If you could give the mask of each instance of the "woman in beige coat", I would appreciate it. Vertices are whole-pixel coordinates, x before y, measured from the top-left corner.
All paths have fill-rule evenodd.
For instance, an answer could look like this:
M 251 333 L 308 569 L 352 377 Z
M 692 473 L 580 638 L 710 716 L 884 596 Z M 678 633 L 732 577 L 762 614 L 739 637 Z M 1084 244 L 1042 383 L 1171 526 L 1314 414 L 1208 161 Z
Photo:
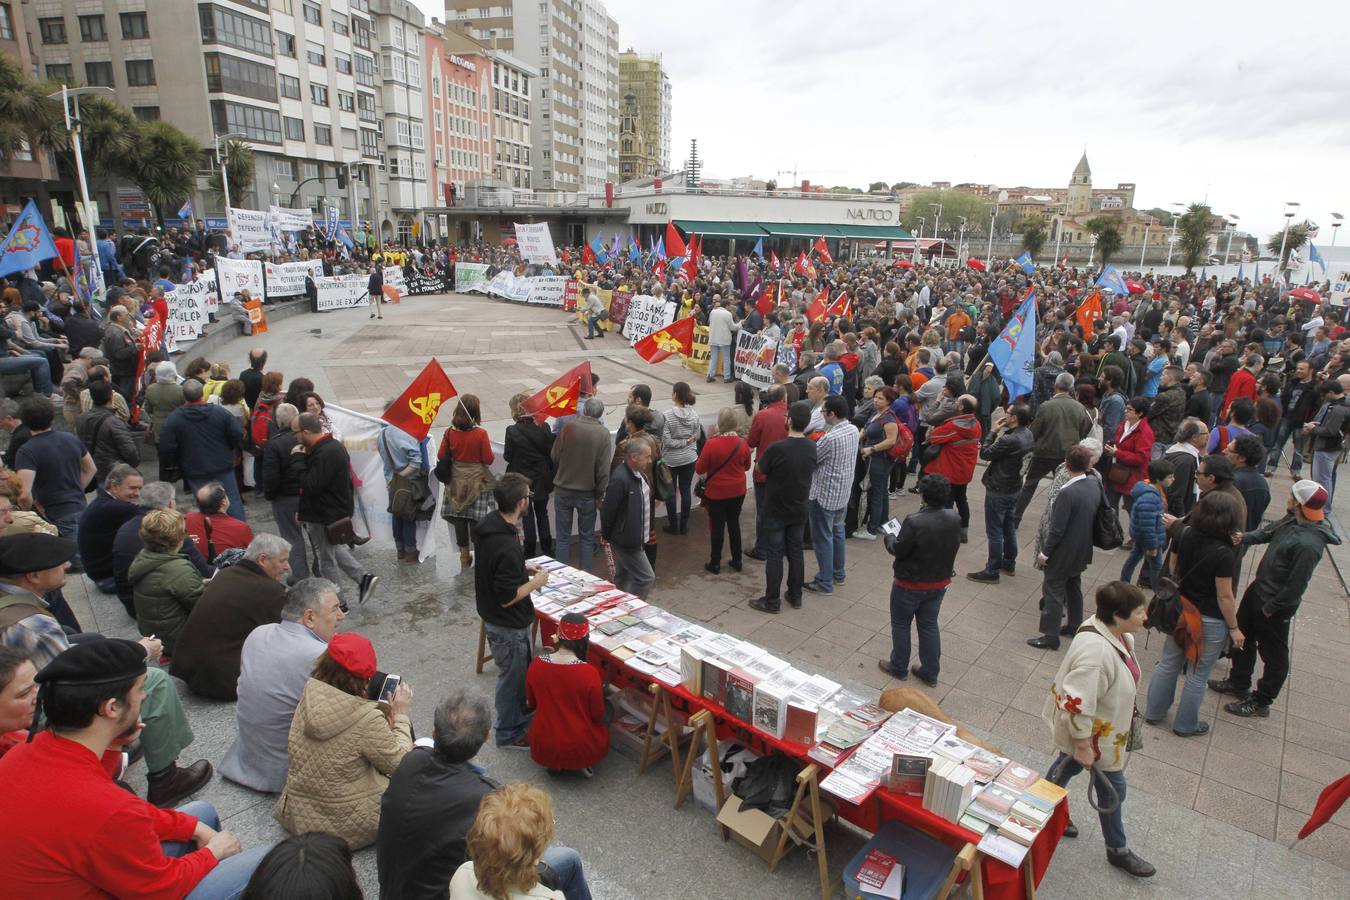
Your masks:
M 1125 769 L 1140 671 L 1134 652 L 1133 633 L 1144 626 L 1147 611 L 1143 593 L 1137 586 L 1114 580 L 1096 591 L 1096 613 L 1079 627 L 1055 678 L 1042 715 L 1051 728 L 1058 755 L 1045 777 L 1063 788 L 1077 773 L 1091 767 L 1098 791 L 1099 814 L 1109 863 L 1137 877 L 1151 877 L 1157 870 L 1127 848 L 1123 822 L 1123 805 L 1126 795 Z M 1078 830 L 1070 821 L 1064 836 L 1077 837 Z M 1116 794 L 1115 801 L 1099 780 L 1103 777 Z
M 377 834 L 382 796 L 395 769 L 413 745 L 409 718 L 412 690 L 401 683 L 385 711 L 377 702 L 366 699 L 369 681 L 376 671 L 376 655 L 370 642 L 359 634 L 335 634 L 318 660 L 295 711 L 288 738 L 289 766 L 286 783 L 275 810 L 276 819 L 292 834 L 321 830 L 342 837 L 353 851 L 372 844 Z

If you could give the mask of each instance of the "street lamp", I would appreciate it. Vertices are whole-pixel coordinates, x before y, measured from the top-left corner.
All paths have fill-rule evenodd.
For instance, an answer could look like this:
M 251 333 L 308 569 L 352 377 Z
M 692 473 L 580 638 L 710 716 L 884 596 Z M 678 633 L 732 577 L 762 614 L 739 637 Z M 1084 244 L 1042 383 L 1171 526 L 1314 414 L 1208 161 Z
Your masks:
M 221 144 L 222 139 L 226 140 L 233 139 L 246 139 L 248 135 L 238 132 L 228 132 L 215 135 L 214 142 L 217 162 L 221 169 L 222 179 L 222 185 L 226 211 L 226 217 L 228 221 L 231 203 L 228 180 L 228 172 L 226 162 L 222 155 Z
M 1171 267 L 1173 252 L 1177 238 L 1176 236 L 1177 224 L 1179 217 L 1178 212 L 1185 204 L 1178 202 L 1173 202 L 1169 205 L 1172 207 L 1172 216 L 1171 231 L 1168 239 L 1169 245 L 1166 266 Z
M 935 225 L 933 235 L 934 238 L 938 238 L 940 222 L 943 206 L 940 202 L 935 204 L 929 204 L 931 209 L 935 210 Z
M 1149 234 L 1154 219 L 1151 215 L 1146 217 L 1146 225 L 1144 235 L 1143 246 L 1141 250 L 1140 265 L 1140 271 L 1143 272 L 1145 264 L 1145 259 Z
M 1230 228 L 1223 261 L 1223 265 L 1225 269 L 1228 264 L 1231 245 L 1237 226 L 1240 216 L 1236 215 L 1228 216 Z
M 79 116 L 79 97 L 89 95 L 116 95 L 112 88 L 104 86 L 91 86 L 72 88 L 63 85 L 60 91 L 48 95 L 48 99 L 61 99 L 65 125 L 71 136 L 73 153 L 76 164 L 82 203 L 81 218 L 90 236 L 90 248 L 96 256 L 96 244 L 94 240 L 97 224 L 96 210 L 90 199 L 81 145 L 81 124 Z M 101 300 L 105 289 L 101 267 L 97 264 L 89 266 L 92 290 L 97 300 Z
M 358 158 L 344 163 L 348 171 L 348 183 L 350 214 L 349 226 L 351 230 L 351 235 L 354 239 L 357 228 L 358 215 L 357 208 L 356 177 L 353 168 L 364 165 L 364 159 Z
M 958 252 L 957 263 L 960 264 L 963 247 L 964 233 L 968 219 L 963 216 L 958 216 L 960 223 L 958 238 Z
M 1086 268 L 1091 269 L 1095 252 L 1095 246 L 1098 240 L 1098 235 L 1094 233 L 1090 235 L 1090 251 L 1089 258 L 1086 265 Z
M 994 236 L 994 231 L 995 221 L 998 214 L 999 204 L 997 199 L 991 211 L 987 251 L 985 260 L 987 264 L 992 256 L 992 247 Z
M 1285 210 L 1283 214 L 1286 219 L 1286 224 L 1284 228 L 1282 238 L 1279 256 L 1277 262 L 1277 272 L 1283 271 L 1285 263 L 1285 250 L 1290 226 L 1295 213 L 1296 208 L 1300 206 L 1300 202 L 1291 202 L 1287 201 L 1285 204 Z
M 1334 247 L 1339 227 L 1341 226 L 1342 214 L 1333 211 L 1331 214 L 1333 221 L 1331 226 L 1332 230 L 1332 238 L 1330 246 Z
M 920 253 L 920 247 L 924 228 L 926 224 L 926 217 L 919 216 L 918 219 L 920 226 L 918 235 L 915 241 L 911 257 L 911 263 L 917 263 Z
M 1053 222 L 1056 232 L 1054 262 L 1058 263 L 1060 256 L 1060 247 L 1063 230 L 1063 220 L 1061 216 L 1056 216 Z

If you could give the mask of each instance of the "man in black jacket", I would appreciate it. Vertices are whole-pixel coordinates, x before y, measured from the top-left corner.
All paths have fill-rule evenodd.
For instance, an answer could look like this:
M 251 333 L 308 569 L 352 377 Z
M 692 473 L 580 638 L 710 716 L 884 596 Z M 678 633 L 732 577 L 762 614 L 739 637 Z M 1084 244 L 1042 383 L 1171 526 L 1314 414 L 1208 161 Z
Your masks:
M 801 608 L 804 579 L 803 539 L 807 524 L 809 492 L 812 474 L 817 465 L 815 443 L 804 435 L 813 409 L 810 401 L 802 400 L 793 403 L 788 410 L 788 437 L 771 444 L 761 455 L 756 467 L 765 477 L 764 508 L 760 530 L 765 554 L 765 595 L 748 601 L 751 607 L 761 612 L 775 614 L 779 612 L 784 557 L 786 556 L 788 573 L 786 599 L 793 608 Z
M 180 473 L 191 492 L 211 482 L 220 482 L 225 488 L 230 501 L 230 514 L 241 521 L 245 519 L 245 508 L 234 473 L 235 453 L 243 447 L 243 432 L 240 420 L 221 405 L 203 402 L 203 385 L 193 378 L 183 383 L 184 403 L 170 413 L 159 432 L 158 447 L 161 477 L 166 477 L 169 472 Z
M 966 574 L 967 579 L 981 583 L 998 584 L 1001 572 L 1014 575 L 1018 549 L 1016 537 L 1016 508 L 1022 487 L 1022 464 L 1034 447 L 1034 438 L 1029 426 L 1034 417 L 1029 405 L 1017 404 L 998 428 L 985 439 L 980 450 L 980 457 L 989 462 L 981 481 L 986 490 L 984 510 L 988 552 L 987 563 L 983 570 Z
M 1301 429 L 1304 424 L 1311 420 L 1318 408 L 1318 383 L 1310 363 L 1305 359 L 1296 364 L 1293 377 L 1288 379 L 1281 393 L 1280 400 L 1283 412 L 1278 428 L 1274 444 L 1266 464 L 1266 473 L 1273 475 L 1278 467 L 1286 443 L 1292 438 L 1293 443 L 1290 467 L 1291 477 L 1296 481 L 1300 479 L 1304 457 L 1302 452 L 1307 444 Z
M 380 264 L 376 262 L 371 265 L 368 282 L 368 299 L 370 311 L 369 318 L 373 319 L 377 318 L 382 319 L 381 305 L 383 289 L 383 276 Z
M 654 514 L 654 498 L 651 486 L 643 474 L 653 463 L 651 446 L 648 441 L 630 440 L 625 446 L 625 461 L 611 473 L 601 513 L 601 533 L 610 545 L 615 565 L 614 585 L 645 600 L 654 582 L 654 571 L 643 548 L 651 534 Z
M 244 400 L 250 410 L 256 409 L 258 396 L 261 392 L 264 369 L 268 358 L 267 351 L 262 348 L 252 348 L 249 353 L 249 368 L 240 373 L 238 380 L 245 386 Z
M 890 610 L 893 647 L 890 659 L 877 661 L 879 669 L 894 678 L 906 680 L 911 672 L 930 687 L 936 687 L 940 668 L 940 637 L 938 618 L 941 603 L 954 571 L 953 566 L 960 543 L 960 519 L 955 510 L 945 508 L 950 496 L 951 484 L 943 475 L 924 475 L 919 485 L 922 508 L 903 519 L 898 536 L 886 535 L 885 544 L 894 557 Z M 911 620 L 917 620 L 919 664 L 909 666 Z
M 81 515 L 77 537 L 80 558 L 86 573 L 100 591 L 106 594 L 116 593 L 116 582 L 113 564 L 113 545 L 117 532 L 125 522 L 140 515 L 139 499 L 145 480 L 134 467 L 123 463 L 112 467 L 100 489 Z
M 304 458 L 291 452 L 298 443 L 297 427 L 298 411 L 294 405 L 282 403 L 275 408 L 273 417 L 279 432 L 261 448 L 262 462 L 259 484 L 266 498 L 270 501 L 278 533 L 290 543 L 291 549 L 289 560 L 291 568 L 290 584 L 310 577 L 304 534 L 298 520 L 302 476 L 305 470 Z
M 474 530 L 475 554 L 474 581 L 477 612 L 484 622 L 487 639 L 498 673 L 495 691 L 496 725 L 496 744 L 499 748 L 528 749 L 527 733 L 529 722 L 525 700 L 525 676 L 532 657 L 530 631 L 535 613 L 529 594 L 548 583 L 548 571 L 527 567 L 515 526 L 529 508 L 529 480 L 517 473 L 506 473 L 494 489 L 497 510 L 485 516 Z
M 378 577 L 366 571 L 347 545 L 333 543 L 329 540 L 328 527 L 344 519 L 350 519 L 354 511 L 354 496 L 349 455 L 344 446 L 327 432 L 318 416 L 304 413 L 298 417 L 298 444 L 290 450 L 290 455 L 301 457 L 305 465 L 300 477 L 301 490 L 298 506 L 298 517 L 314 551 L 313 572 L 319 577 L 338 583 L 338 568 L 359 585 L 358 603 L 365 603 L 373 593 Z M 345 613 L 347 605 L 344 599 L 340 605 Z
M 90 410 L 79 415 L 75 423 L 75 431 L 88 450 L 96 466 L 96 476 L 99 481 L 105 480 L 114 466 L 124 464 L 135 467 L 141 463 L 139 445 L 128 424 L 113 410 L 112 401 L 114 393 L 112 385 L 106 382 L 92 382 L 88 388 L 92 406 Z
M 1056 496 L 1050 509 L 1049 528 L 1042 548 L 1040 561 L 1045 566 L 1042 590 L 1043 603 L 1040 619 L 1041 635 L 1027 640 L 1028 645 L 1040 649 L 1058 650 L 1061 636 L 1073 636 L 1083 619 L 1082 574 L 1092 561 L 1094 520 L 1100 503 L 1105 501 L 1101 480 L 1091 468 L 1091 451 L 1079 444 L 1068 451 L 1064 462 L 1070 476 Z M 1061 626 L 1061 618 L 1067 609 L 1067 624 Z

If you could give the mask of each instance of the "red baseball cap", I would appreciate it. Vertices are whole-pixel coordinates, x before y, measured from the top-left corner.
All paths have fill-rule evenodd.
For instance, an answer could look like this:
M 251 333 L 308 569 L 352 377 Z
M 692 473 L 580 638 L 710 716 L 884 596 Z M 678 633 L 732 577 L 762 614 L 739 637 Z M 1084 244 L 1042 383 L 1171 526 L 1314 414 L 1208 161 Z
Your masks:
M 377 663 L 376 653 L 370 641 L 361 635 L 352 633 L 336 634 L 328 643 L 327 652 L 332 660 L 356 677 L 368 679 L 376 673 Z
M 1329 494 L 1323 486 L 1315 481 L 1301 480 L 1292 485 L 1292 493 L 1295 500 L 1302 509 L 1303 516 L 1312 521 L 1320 521 L 1324 519 L 1325 513 L 1325 506 L 1329 498 Z

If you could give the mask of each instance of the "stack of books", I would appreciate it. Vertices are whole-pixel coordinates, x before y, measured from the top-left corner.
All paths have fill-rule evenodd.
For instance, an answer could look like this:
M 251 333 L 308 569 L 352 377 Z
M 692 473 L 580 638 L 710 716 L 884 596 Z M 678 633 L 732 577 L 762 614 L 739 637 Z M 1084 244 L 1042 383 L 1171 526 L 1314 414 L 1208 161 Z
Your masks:
M 950 758 L 938 754 L 928 769 L 923 797 L 924 808 L 953 822 L 959 822 L 973 796 L 975 784 L 973 770 Z

